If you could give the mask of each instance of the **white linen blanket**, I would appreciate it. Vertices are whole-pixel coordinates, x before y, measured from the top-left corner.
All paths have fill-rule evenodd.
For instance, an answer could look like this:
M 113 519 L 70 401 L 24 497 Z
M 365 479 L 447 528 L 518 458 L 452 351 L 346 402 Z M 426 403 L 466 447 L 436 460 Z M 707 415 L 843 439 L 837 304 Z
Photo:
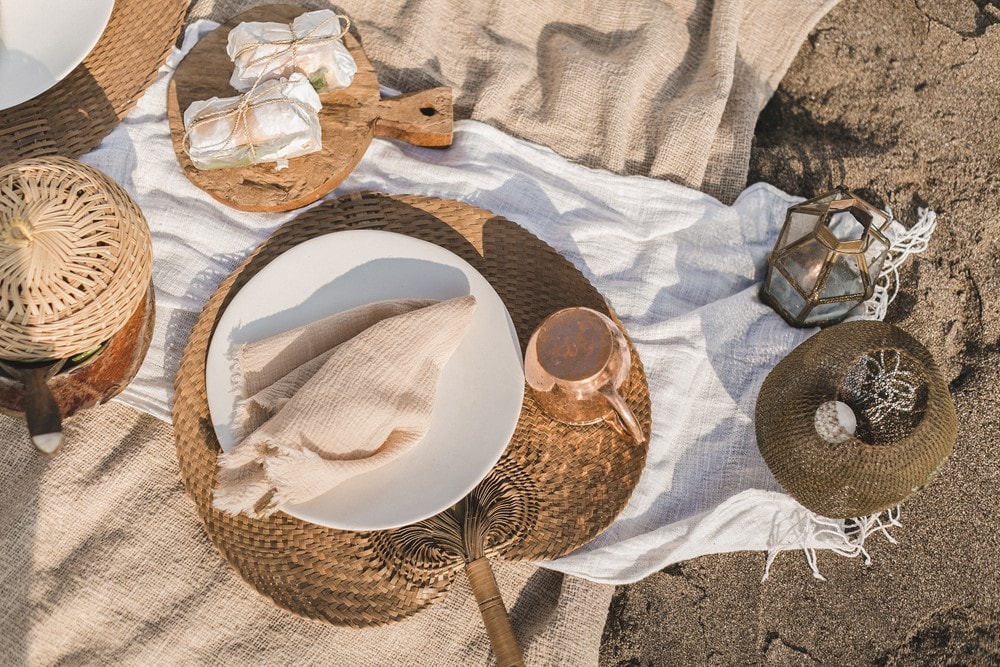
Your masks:
M 497 213 L 525 227 L 570 259 L 605 296 L 625 325 L 646 368 L 652 400 L 652 431 L 646 467 L 630 502 L 615 524 L 587 547 L 543 566 L 605 583 L 630 583 L 676 561 L 728 551 L 833 548 L 847 555 L 865 554 L 862 547 L 847 540 L 840 523 L 819 519 L 782 492 L 755 447 L 753 416 L 758 389 L 769 369 L 815 330 L 794 330 L 757 297 L 758 284 L 788 206 L 800 200 L 763 183 L 751 186 L 729 207 L 700 192 L 661 180 L 620 176 L 570 163 L 550 150 L 511 137 L 476 121 L 457 122 L 453 147 L 445 150 L 424 149 L 376 139 L 359 165 L 333 196 L 360 190 L 419 194 L 462 200 Z M 298 214 L 250 214 L 226 208 L 190 183 L 177 166 L 164 113 L 169 64 L 179 62 L 179 51 L 128 117 L 86 160 L 120 182 L 142 207 L 153 232 L 157 327 L 146 363 L 119 400 L 169 421 L 173 380 L 187 337 L 204 303 L 226 275 L 277 227 Z M 188 29 L 185 50 L 214 23 L 199 22 Z M 927 235 L 934 224 L 930 213 L 923 222 Z

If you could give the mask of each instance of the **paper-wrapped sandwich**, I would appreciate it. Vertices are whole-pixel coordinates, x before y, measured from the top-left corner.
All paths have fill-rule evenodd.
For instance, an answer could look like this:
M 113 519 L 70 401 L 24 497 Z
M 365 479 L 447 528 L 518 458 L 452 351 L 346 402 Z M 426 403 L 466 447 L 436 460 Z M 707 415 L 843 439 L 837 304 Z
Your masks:
M 277 77 L 288 77 L 295 72 L 303 73 L 317 91 L 321 92 L 350 86 L 358 67 L 340 39 L 347 30 L 341 26 L 340 17 L 328 9 L 301 14 L 290 24 L 271 22 L 245 22 L 238 25 L 229 33 L 227 51 L 235 66 L 230 83 L 237 90 L 243 92 L 251 89 L 257 81 Z
M 184 113 L 187 154 L 198 169 L 215 169 L 239 167 L 257 163 L 278 162 L 280 168 L 286 159 L 318 151 L 321 147 L 321 129 L 318 113 L 322 106 L 318 95 L 304 75 L 295 72 L 286 79 L 262 81 L 249 93 L 238 97 L 218 98 L 193 102 Z

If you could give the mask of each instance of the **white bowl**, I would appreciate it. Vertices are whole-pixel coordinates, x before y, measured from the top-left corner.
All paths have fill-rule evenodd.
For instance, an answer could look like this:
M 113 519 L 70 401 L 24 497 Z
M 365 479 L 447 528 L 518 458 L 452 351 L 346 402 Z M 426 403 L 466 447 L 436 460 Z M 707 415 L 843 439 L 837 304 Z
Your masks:
M 54 86 L 83 61 L 96 45 L 108 24 L 115 0 L 0 0 L 0 109 L 10 108 L 37 96 Z

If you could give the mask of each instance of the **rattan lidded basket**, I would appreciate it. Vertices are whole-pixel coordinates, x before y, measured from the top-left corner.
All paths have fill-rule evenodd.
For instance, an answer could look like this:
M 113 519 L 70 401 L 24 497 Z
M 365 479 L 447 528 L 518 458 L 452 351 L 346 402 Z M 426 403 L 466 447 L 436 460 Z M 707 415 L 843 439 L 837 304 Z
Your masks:
M 122 188 L 103 173 L 80 162 L 62 157 L 29 158 L 0 168 L 0 359 L 23 362 L 55 360 L 75 355 L 103 344 L 122 328 L 145 299 L 151 276 L 152 252 L 149 228 L 140 210 Z

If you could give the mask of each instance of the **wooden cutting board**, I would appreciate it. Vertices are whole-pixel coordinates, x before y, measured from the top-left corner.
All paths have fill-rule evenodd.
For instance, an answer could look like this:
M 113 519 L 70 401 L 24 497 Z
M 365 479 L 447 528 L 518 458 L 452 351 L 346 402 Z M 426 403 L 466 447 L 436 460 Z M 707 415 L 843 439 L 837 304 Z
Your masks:
M 373 137 L 386 137 L 425 147 L 445 147 L 451 145 L 453 128 L 452 94 L 450 88 L 442 87 L 382 100 L 374 68 L 355 37 L 349 33 L 344 36 L 344 43 L 359 68 L 350 87 L 320 94 L 323 107 L 319 114 L 322 131 L 322 151 L 290 159 L 288 168 L 278 171 L 272 163 L 222 170 L 198 170 L 183 150 L 184 131 L 183 113 L 192 102 L 213 97 L 231 97 L 239 94 L 228 84 L 234 67 L 226 52 L 229 31 L 241 22 L 266 21 L 289 23 L 306 9 L 290 5 L 264 5 L 237 15 L 199 41 L 179 65 L 169 84 L 167 110 L 174 149 L 183 172 L 194 184 L 225 204 L 245 211 L 272 212 L 292 210 L 316 201 L 336 188 L 360 161 Z

